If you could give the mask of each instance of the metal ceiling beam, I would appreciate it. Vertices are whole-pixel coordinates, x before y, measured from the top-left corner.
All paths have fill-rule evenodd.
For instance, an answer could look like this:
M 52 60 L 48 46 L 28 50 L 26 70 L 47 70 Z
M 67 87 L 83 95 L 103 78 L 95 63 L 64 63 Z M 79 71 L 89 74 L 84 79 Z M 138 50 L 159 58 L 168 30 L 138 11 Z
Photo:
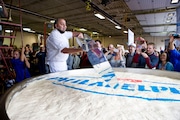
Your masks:
M 126 27 L 125 28 L 127 27 L 125 26 L 122 24 L 121 24 L 114 19 L 114 17 L 113 17 L 107 13 L 103 10 L 101 9 L 92 2 L 89 0 L 81 0 L 86 3 L 87 1 L 91 6 L 92 8 L 96 10 L 96 11 L 100 13 L 113 22 L 118 25 L 122 27 Z
M 174 23 L 172 24 L 160 24 L 148 25 L 140 25 L 143 27 L 155 27 L 168 26 L 173 26 L 177 24 Z
M 132 13 L 129 13 L 129 14 L 132 14 L 133 13 L 133 15 L 142 15 L 142 14 L 154 14 L 154 13 L 173 12 L 173 11 L 176 11 L 177 8 L 179 7 L 173 7 L 173 8 L 163 8 L 163 9 L 151 9 L 151 10 L 135 10 L 135 11 L 132 11 Z M 128 13 L 127 14 L 128 14 Z
M 36 16 L 37 17 L 43 18 L 49 21 L 50 20 L 54 20 L 57 18 L 51 17 L 44 15 L 34 12 L 24 9 L 23 9 L 19 7 L 7 4 L 5 4 L 5 7 L 13 10 L 20 11 L 24 13 L 25 13 Z M 68 24 L 74 27 L 78 27 L 77 26 L 69 22 L 68 23 Z
M 19 7 L 13 6 L 14 5 L 5 4 L 5 8 L 6 6 L 7 8 L 19 11 L 33 15 L 43 18 L 51 20 L 56 18 L 46 16 L 38 13 L 27 10 L 23 9 Z

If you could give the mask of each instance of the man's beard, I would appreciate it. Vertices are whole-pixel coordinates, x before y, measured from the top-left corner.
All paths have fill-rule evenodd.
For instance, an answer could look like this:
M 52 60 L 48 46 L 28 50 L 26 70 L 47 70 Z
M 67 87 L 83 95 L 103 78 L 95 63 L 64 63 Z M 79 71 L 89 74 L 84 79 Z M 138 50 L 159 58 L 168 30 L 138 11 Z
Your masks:
M 62 34 L 66 31 L 63 31 L 59 29 L 57 30 Z

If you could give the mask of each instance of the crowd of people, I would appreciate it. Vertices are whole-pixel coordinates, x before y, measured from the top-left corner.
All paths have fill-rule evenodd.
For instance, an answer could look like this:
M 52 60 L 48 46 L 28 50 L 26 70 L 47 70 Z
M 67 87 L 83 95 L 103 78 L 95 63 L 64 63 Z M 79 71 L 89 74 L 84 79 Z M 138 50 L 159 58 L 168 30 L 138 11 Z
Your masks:
M 169 46 L 166 46 L 168 47 L 164 50 L 158 51 L 157 52 L 155 44 L 151 42 L 148 42 L 142 38 L 140 44 L 137 44 L 137 42 L 133 43 L 128 45 L 128 52 L 125 56 L 126 60 L 126 66 L 124 67 L 133 68 L 144 68 L 153 69 L 164 70 L 180 72 L 180 53 L 178 50 L 178 48 L 174 43 L 175 40 L 173 36 L 170 36 Z
M 180 72 L 180 53 L 178 50 L 178 46 L 175 45 L 175 38 L 172 36 L 170 36 L 169 46 L 164 50 L 156 51 L 156 47 L 154 43 L 145 41 L 147 40 L 141 38 L 134 43 L 128 44 L 128 50 L 125 50 L 124 45 L 119 45 L 114 46 L 113 44 L 109 44 L 107 48 L 103 46 L 100 40 L 91 41 L 89 44 L 89 51 L 85 51 L 81 48 L 70 47 L 68 39 L 74 37 L 83 38 L 83 34 L 78 32 L 66 31 L 67 26 L 66 26 L 66 20 L 58 18 L 54 24 L 55 29 L 51 33 L 46 42 L 46 48 L 44 45 L 40 45 L 38 51 L 33 51 L 29 44 L 24 47 L 22 47 L 21 52 L 15 49 L 12 54 L 13 58 L 11 61 L 16 74 L 16 79 L 15 77 L 16 82 L 20 82 L 25 79 L 31 77 L 35 75 L 41 75 L 49 73 L 58 72 L 75 69 L 86 68 L 93 68 L 92 61 L 96 62 L 95 57 L 91 56 L 95 53 L 96 57 L 97 56 L 104 59 L 99 59 L 100 62 L 108 61 L 112 67 L 121 68 L 138 68 L 155 69 L 173 71 Z M 37 70 L 39 74 L 33 74 Z M 93 64 L 98 64 L 97 62 Z
M 140 44 L 132 43 L 128 45 L 128 50 L 125 50 L 124 46 L 119 44 L 115 47 L 113 44 L 109 44 L 108 48 L 103 47 L 100 40 L 96 40 L 94 41 L 97 45 L 98 46 L 95 50 L 93 44 L 91 47 L 93 46 L 93 50 L 100 56 L 102 56 L 102 52 L 106 58 L 107 62 L 108 60 L 109 62 L 112 67 L 125 68 L 138 68 L 157 69 L 162 70 L 175 71 L 180 72 L 180 62 L 179 56 L 180 52 L 175 48 L 174 41 L 174 39 L 171 35 L 169 45 L 167 49 L 159 51 L 156 51 L 156 47 L 154 43 L 151 42 L 149 43 L 143 39 L 144 40 L 142 44 Z M 89 53 L 86 51 L 82 51 L 84 50 L 74 48 L 70 48 L 70 49 L 81 50 L 79 51 L 65 54 L 69 56 L 65 59 L 66 66 L 67 66 L 65 70 L 79 69 L 82 68 L 92 68 L 91 62 L 89 60 L 96 58 L 94 57 L 86 55 Z M 45 74 L 54 71 L 48 70 L 48 66 L 50 66 L 49 62 L 46 62 L 47 53 L 45 46 L 41 45 L 39 51 L 37 51 L 33 56 L 32 53 L 32 49 L 27 49 L 30 47 L 26 45 L 24 53 L 28 61 L 32 64 L 32 60 L 31 57 L 34 56 L 37 60 L 37 64 L 39 72 L 39 74 Z M 96 52 L 98 51 L 96 50 L 97 48 L 101 52 Z

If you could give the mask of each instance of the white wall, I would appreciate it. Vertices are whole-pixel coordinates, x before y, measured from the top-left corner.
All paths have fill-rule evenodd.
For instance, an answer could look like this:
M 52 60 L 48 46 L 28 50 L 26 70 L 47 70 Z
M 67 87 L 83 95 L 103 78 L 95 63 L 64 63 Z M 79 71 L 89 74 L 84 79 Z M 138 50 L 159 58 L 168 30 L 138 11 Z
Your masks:
M 27 44 L 29 44 L 31 47 L 33 43 L 37 43 L 38 42 L 38 38 L 36 34 L 25 32 L 23 32 L 23 40 L 24 46 Z M 14 46 L 15 44 L 18 48 L 22 47 L 21 37 L 21 33 L 19 32 L 17 32 L 16 38 L 14 40 Z M 9 38 L 5 38 L 4 41 L 4 43 L 2 44 L 10 45 L 10 39 Z M 10 35 L 6 33 L 5 35 L 8 36 Z
M 146 38 L 143 38 L 149 42 L 151 42 L 155 43 L 157 51 L 160 51 L 160 47 L 161 47 L 163 51 L 165 48 L 165 41 L 163 41 L 169 38 L 167 37 L 144 37 Z

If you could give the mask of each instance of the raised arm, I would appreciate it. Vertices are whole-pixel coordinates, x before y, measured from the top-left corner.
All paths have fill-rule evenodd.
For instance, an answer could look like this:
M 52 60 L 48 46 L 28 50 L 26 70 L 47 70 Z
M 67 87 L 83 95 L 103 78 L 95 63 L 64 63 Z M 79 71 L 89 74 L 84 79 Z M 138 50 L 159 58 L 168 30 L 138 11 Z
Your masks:
M 170 37 L 169 46 L 170 44 L 169 48 L 170 50 L 174 50 L 175 49 L 174 42 L 174 38 L 175 37 L 171 36 Z
M 78 32 L 73 32 L 73 37 L 75 37 L 84 38 L 82 33 Z
M 83 50 L 82 48 L 65 48 L 60 52 L 70 54 L 71 53 L 72 54 L 80 52 L 84 51 Z
M 83 50 L 82 48 L 65 48 L 60 51 L 63 53 L 72 54 L 80 52 L 84 51 Z M 83 34 L 79 32 L 73 32 L 73 37 L 76 37 L 83 38 Z
M 25 58 L 24 50 L 25 52 L 25 47 L 23 45 L 21 52 L 21 59 L 20 57 L 21 61 L 25 62 L 26 67 L 29 68 L 30 68 L 30 64 L 26 57 Z

